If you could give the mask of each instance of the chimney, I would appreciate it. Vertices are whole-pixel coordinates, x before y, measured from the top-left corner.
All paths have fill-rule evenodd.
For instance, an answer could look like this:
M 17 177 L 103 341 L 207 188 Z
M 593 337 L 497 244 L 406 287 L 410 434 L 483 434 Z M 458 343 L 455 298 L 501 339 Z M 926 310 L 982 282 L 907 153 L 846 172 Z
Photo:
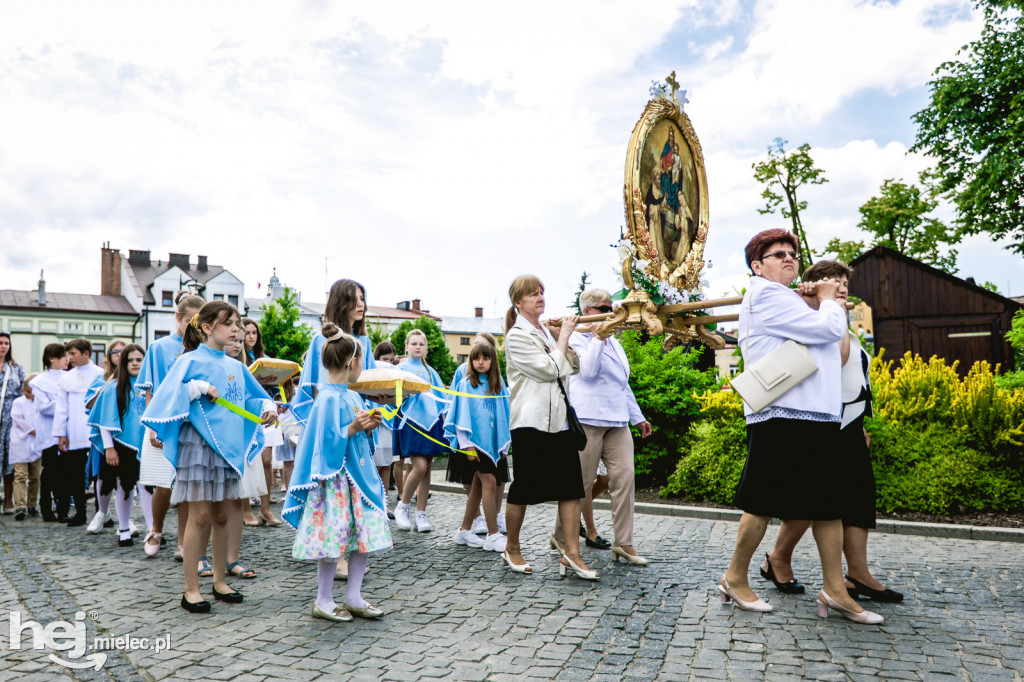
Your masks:
M 121 259 L 119 250 L 110 248 L 108 241 L 101 249 L 101 295 L 121 296 Z
M 41 306 L 46 306 L 47 304 L 45 286 L 45 281 L 43 271 L 41 268 L 40 275 L 40 279 L 38 283 L 38 304 Z
M 483 308 L 481 307 L 475 307 L 474 309 L 475 313 L 474 317 L 477 318 L 482 318 L 483 316 Z
M 420 309 L 420 305 L 421 301 L 420 299 L 413 299 L 412 302 L 412 310 L 417 311 L 421 310 Z
M 168 261 L 169 266 L 176 266 L 186 272 L 190 271 L 189 254 L 182 254 L 170 253 Z
M 148 267 L 151 265 L 150 252 L 149 250 L 129 250 L 129 265 L 136 266 Z
M 406 311 L 410 310 L 410 301 L 401 301 L 396 304 L 396 308 L 400 310 L 404 310 Z
M 196 257 L 198 258 L 197 269 L 199 271 L 204 272 L 208 271 L 208 267 L 207 256 L 203 255 L 200 255 Z

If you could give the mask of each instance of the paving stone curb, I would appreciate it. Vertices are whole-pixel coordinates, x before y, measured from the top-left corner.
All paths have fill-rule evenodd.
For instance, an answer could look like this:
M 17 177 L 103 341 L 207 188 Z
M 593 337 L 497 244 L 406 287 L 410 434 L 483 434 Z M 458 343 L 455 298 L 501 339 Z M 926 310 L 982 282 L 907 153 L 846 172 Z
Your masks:
M 939 538 L 1024 543 L 1024 529 L 932 523 L 878 520 L 875 532 L 902 535 L 913 535 Z M 634 506 L 636 513 L 663 516 L 681 517 L 711 520 L 738 521 L 743 514 L 740 510 L 638 502 Z M 430 490 L 451 493 L 464 493 L 461 485 L 444 482 L 433 482 Z M 610 510 L 610 500 L 598 498 L 595 502 L 595 509 Z

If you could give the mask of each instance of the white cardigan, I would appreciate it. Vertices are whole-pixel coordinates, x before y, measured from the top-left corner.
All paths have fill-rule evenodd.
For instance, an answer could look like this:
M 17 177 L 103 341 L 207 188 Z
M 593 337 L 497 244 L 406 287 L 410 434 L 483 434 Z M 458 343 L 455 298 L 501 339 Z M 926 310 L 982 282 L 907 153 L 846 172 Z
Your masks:
M 817 311 L 809 307 L 795 291 L 783 285 L 755 275 L 751 280 L 739 313 L 738 343 L 746 366 L 750 366 L 790 339 L 806 346 L 818 370 L 764 409 L 780 408 L 797 412 L 808 412 L 831 417 L 838 422 L 842 413 L 841 384 L 841 361 L 839 343 L 847 332 L 847 316 L 844 307 L 835 301 L 824 300 Z M 749 417 L 754 412 L 744 403 L 745 414 Z
M 520 315 L 505 336 L 506 369 L 510 392 L 510 429 L 527 427 L 550 433 L 566 429 L 567 410 L 557 380 L 560 377 L 567 393 L 569 389 L 568 377 L 578 372 L 579 362 L 576 353 L 570 348 L 565 355 L 557 348 L 553 338 L 546 328 L 538 329 Z

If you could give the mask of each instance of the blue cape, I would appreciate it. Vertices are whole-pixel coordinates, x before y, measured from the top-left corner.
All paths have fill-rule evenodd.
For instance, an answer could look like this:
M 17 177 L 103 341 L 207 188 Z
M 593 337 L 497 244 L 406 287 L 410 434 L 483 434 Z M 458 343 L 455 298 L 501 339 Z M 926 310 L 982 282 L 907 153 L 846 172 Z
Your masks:
M 301 423 L 308 419 L 315 395 L 317 389 L 328 383 L 328 373 L 322 362 L 322 348 L 327 339 L 318 331 L 312 341 L 303 361 L 303 367 L 300 376 L 300 382 L 291 402 L 294 413 Z M 376 367 L 371 344 L 369 337 L 364 335 L 356 337 L 363 347 L 363 369 L 371 369 Z
M 84 403 L 88 406 L 90 402 L 97 398 L 99 394 L 103 389 L 106 383 L 106 382 L 102 373 L 96 375 L 93 381 L 88 388 L 85 395 Z
M 142 367 L 136 381 L 137 386 L 142 390 L 149 389 L 154 393 L 161 383 L 165 379 L 176 359 L 184 354 L 183 339 L 175 333 L 156 340 L 149 347 L 145 355 Z
M 386 495 L 370 451 L 368 435 L 365 431 L 349 437 L 348 427 L 354 420 L 357 411 L 365 409 L 361 397 L 340 384 L 322 384 L 311 409 L 309 418 L 296 447 L 294 467 L 281 517 L 293 527 L 298 528 L 309 491 L 324 481 L 342 472 L 358 489 L 366 502 L 381 513 L 386 513 Z
M 504 386 L 499 398 L 470 398 L 462 396 L 452 396 L 452 402 L 445 420 L 445 434 L 454 449 L 458 447 L 457 429 L 467 432 L 470 441 L 474 447 L 497 464 L 501 457 L 509 448 L 511 439 L 509 421 L 509 400 Z M 483 396 L 488 395 L 488 385 L 485 379 L 477 387 L 473 387 L 469 379 L 465 378 L 453 390 L 464 393 Z
M 140 453 L 145 431 L 140 419 L 146 408 L 144 391 L 137 386 L 137 376 L 131 379 L 128 409 L 124 416 L 119 415 L 117 400 L 117 379 L 112 379 L 105 384 L 91 411 L 88 423 L 91 428 L 90 439 L 94 450 L 104 453 L 99 427 L 103 427 L 111 430 L 113 439 L 138 454 Z M 94 475 L 98 475 L 98 466 Z
M 446 395 L 437 391 L 432 391 L 431 395 L 441 398 L 442 403 L 430 398 L 423 394 L 413 394 L 403 399 L 400 422 L 408 420 L 421 430 L 428 433 L 443 416 L 443 412 L 448 401 Z M 411 358 L 399 363 L 398 368 L 416 375 L 433 386 L 441 388 L 446 387 L 436 371 L 422 361 Z
M 468 361 L 460 364 L 455 371 L 449 387 L 454 390 L 465 377 L 468 365 Z
M 270 400 L 269 396 L 243 364 L 204 344 L 178 359 L 157 389 L 142 418 L 142 423 L 152 429 L 163 444 L 163 455 L 176 469 L 178 456 L 178 439 L 181 423 L 187 419 L 210 446 L 241 476 L 245 461 L 251 462 L 264 448 L 264 433 L 263 426 L 233 413 L 224 407 L 210 402 L 206 395 L 190 402 L 187 384 L 194 379 L 207 381 L 216 388 L 220 397 L 237 406 L 257 415 L 261 413 L 263 400 Z

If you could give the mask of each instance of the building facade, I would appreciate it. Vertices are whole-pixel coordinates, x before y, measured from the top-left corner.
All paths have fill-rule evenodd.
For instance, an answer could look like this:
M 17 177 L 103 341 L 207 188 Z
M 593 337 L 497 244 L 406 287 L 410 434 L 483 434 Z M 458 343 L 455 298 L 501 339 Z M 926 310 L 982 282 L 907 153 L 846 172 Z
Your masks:
M 162 259 L 153 260 L 149 250 L 130 250 L 127 258 L 106 244 L 102 247 L 101 284 L 101 295 L 124 297 L 142 319 L 140 337 L 147 346 L 157 339 L 174 332 L 176 306 L 174 301 L 178 293 L 185 290 L 198 294 L 208 301 L 225 300 L 239 308 L 241 313 L 245 314 L 244 283 L 223 266 L 209 265 L 206 256 L 199 255 L 193 265 L 188 254 L 171 253 L 166 261 Z
M 473 337 L 479 332 L 488 332 L 496 337 L 499 349 L 503 348 L 504 327 L 505 321 L 501 318 L 484 318 L 482 306 L 474 309 L 474 317 L 465 317 L 447 316 L 441 319 L 440 326 L 445 338 L 448 350 L 458 364 L 467 361 L 472 345 Z
M 127 342 L 138 341 L 141 337 L 141 317 L 124 296 L 76 294 L 47 292 L 42 274 L 36 290 L 0 290 L 0 328 L 11 333 L 12 356 L 30 372 L 42 371 L 42 351 L 49 343 L 64 343 L 72 339 L 83 337 L 89 340 L 92 347 L 93 361 L 100 365 L 110 343 L 119 339 Z

